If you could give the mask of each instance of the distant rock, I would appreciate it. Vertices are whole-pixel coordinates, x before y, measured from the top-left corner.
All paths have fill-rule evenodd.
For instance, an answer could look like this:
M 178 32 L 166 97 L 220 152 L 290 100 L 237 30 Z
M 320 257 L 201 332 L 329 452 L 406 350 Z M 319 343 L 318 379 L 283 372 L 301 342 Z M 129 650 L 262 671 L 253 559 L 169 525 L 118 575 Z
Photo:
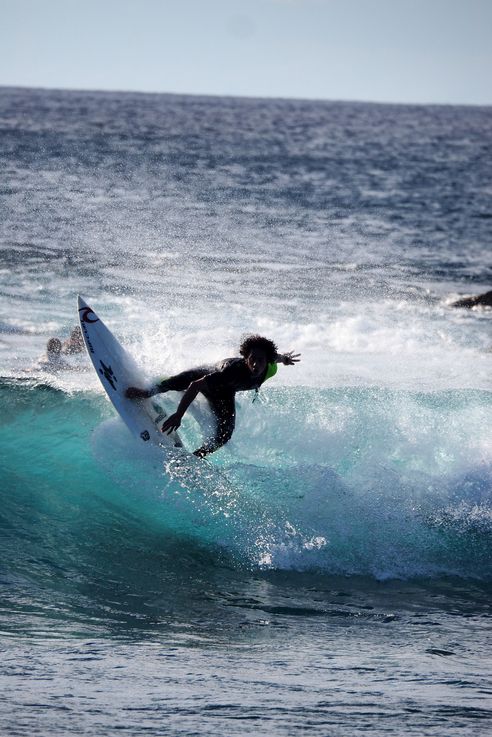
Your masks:
M 485 306 L 492 307 L 492 290 L 483 294 L 465 298 L 456 301 L 451 304 L 451 306 L 456 307 L 471 308 L 475 306 Z

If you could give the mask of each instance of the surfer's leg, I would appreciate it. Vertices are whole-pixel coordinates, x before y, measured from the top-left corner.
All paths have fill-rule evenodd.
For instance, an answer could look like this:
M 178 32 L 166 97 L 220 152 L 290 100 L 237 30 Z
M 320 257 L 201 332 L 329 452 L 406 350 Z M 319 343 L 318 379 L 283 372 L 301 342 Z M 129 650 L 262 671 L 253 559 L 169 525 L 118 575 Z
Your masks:
M 185 371 L 184 371 L 174 376 L 167 378 L 156 384 L 156 387 L 161 394 L 168 391 L 186 391 L 191 383 L 201 378 L 209 373 L 210 369 L 207 367 L 199 367 Z
M 214 452 L 229 441 L 233 433 L 235 426 L 235 403 L 234 396 L 230 396 L 222 399 L 211 399 L 207 397 L 217 423 L 215 436 L 204 443 L 201 447 L 194 451 L 194 455 L 202 458 L 207 455 Z
M 211 372 L 211 367 L 203 367 L 194 368 L 180 373 L 174 376 L 166 378 L 156 382 L 150 389 L 142 389 L 135 387 L 129 387 L 126 391 L 126 396 L 131 399 L 135 399 L 148 398 L 160 393 L 164 393 L 168 391 L 178 391 L 182 392 L 186 391 L 192 382 L 201 378 Z

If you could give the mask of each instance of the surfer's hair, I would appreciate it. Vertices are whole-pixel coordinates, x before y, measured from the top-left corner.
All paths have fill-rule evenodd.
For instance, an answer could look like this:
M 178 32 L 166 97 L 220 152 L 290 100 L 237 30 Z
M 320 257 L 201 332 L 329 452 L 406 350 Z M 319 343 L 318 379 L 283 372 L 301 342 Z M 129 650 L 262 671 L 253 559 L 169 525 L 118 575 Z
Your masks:
M 258 335 L 248 335 L 242 342 L 240 346 L 239 352 L 241 356 L 246 357 L 249 355 L 252 350 L 258 348 L 264 351 L 267 359 L 267 363 L 274 363 L 277 356 L 277 346 L 272 340 Z

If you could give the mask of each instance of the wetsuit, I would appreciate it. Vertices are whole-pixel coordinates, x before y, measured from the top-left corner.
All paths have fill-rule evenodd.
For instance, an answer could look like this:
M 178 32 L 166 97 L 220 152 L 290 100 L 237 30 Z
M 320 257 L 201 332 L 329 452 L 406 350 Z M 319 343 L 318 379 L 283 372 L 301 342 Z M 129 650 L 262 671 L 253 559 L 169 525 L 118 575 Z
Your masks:
M 264 373 L 259 377 L 253 377 L 243 358 L 228 358 L 215 365 L 198 367 L 183 372 L 175 376 L 165 379 L 156 385 L 156 389 L 160 392 L 172 391 L 186 391 L 192 382 L 207 376 L 207 388 L 201 391 L 208 401 L 216 420 L 217 424 L 215 436 L 207 441 L 194 453 L 198 455 L 205 455 L 214 451 L 229 441 L 235 428 L 235 393 L 239 391 L 258 389 L 264 381 L 274 375 L 277 369 L 277 363 L 268 364 Z

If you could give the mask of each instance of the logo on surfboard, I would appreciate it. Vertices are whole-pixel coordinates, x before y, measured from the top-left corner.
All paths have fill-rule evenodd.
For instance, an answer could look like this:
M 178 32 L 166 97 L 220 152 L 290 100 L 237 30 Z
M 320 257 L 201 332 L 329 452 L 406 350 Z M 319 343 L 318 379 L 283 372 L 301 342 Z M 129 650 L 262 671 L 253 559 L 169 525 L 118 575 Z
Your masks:
M 99 319 L 90 307 L 86 306 L 79 309 L 81 322 L 92 323 L 98 322 Z
M 111 366 L 106 366 L 102 360 L 100 360 L 100 364 L 101 368 L 99 369 L 99 373 L 105 378 L 115 391 L 117 388 L 114 382 L 118 381 L 115 375 Z

